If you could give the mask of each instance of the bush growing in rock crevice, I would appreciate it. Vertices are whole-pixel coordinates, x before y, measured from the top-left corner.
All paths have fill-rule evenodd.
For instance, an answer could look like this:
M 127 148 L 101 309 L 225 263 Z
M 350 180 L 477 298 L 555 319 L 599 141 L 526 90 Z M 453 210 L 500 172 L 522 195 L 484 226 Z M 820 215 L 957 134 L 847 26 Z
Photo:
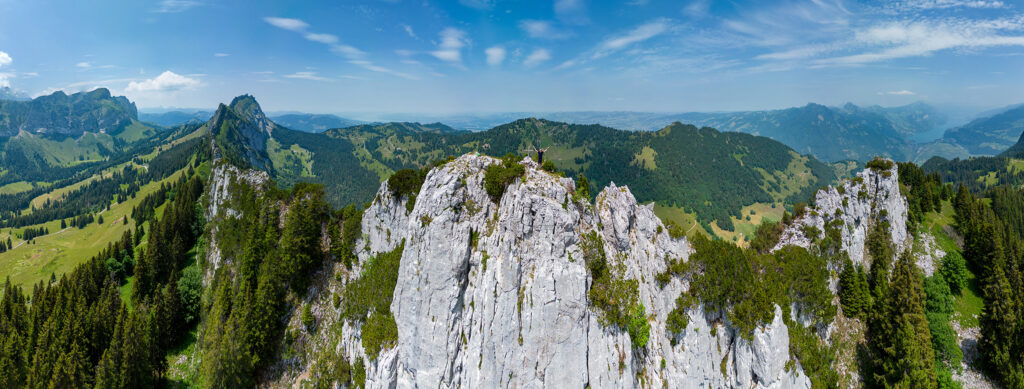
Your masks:
M 502 158 L 502 163 L 489 165 L 485 171 L 484 182 L 485 190 L 493 202 L 499 203 L 507 187 L 518 178 L 525 176 L 525 167 L 519 163 L 518 157 L 511 153 Z
M 592 280 L 588 295 L 589 305 L 600 312 L 599 320 L 603 326 L 615 326 L 628 330 L 633 348 L 639 349 L 645 347 L 649 339 L 650 325 L 647 320 L 645 307 L 639 302 L 638 281 L 624 278 L 625 266 L 620 259 L 614 263 L 609 263 L 602 238 L 595 230 L 583 235 L 580 246 L 586 265 L 591 274 Z
M 366 262 L 362 275 L 345 288 L 341 317 L 352 322 L 363 322 L 362 333 L 362 340 L 363 346 L 370 358 L 374 358 L 379 351 L 394 344 L 397 340 L 397 326 L 390 309 L 398 276 L 399 265 L 405 242 L 401 242 L 392 252 L 381 253 Z

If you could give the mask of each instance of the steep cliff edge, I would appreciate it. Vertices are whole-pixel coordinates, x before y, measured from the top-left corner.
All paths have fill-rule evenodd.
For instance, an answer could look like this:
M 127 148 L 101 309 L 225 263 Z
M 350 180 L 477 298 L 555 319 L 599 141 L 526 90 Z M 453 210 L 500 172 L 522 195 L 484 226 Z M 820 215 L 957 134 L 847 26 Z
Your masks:
M 838 185 L 824 188 L 816 193 L 814 206 L 806 208 L 784 231 L 774 251 L 791 244 L 809 249 L 813 240 L 820 237 L 830 228 L 836 228 L 839 233 L 842 251 L 846 252 L 853 263 L 869 268 L 871 259 L 866 253 L 865 244 L 873 223 L 882 222 L 888 223 L 890 236 L 898 253 L 909 250 L 926 276 L 930 276 L 945 253 L 936 245 L 934 237 L 925 233 L 916 234 L 908 228 L 908 208 L 906 196 L 901 192 L 897 165 L 890 160 L 881 160 L 883 167 L 864 169 L 853 178 Z
M 885 221 L 889 223 L 892 241 L 901 251 L 910 247 L 913 238 L 908 231 L 906 223 L 907 217 L 907 201 L 900 192 L 897 167 L 893 164 L 888 170 L 865 169 L 852 178 L 835 187 L 830 186 L 817 192 L 815 196 L 815 206 L 808 209 L 801 215 L 797 215 L 795 222 L 786 229 L 775 249 L 790 245 L 809 247 L 814 237 L 808 235 L 822 234 L 828 225 L 838 226 L 841 237 L 842 250 L 847 252 L 853 262 L 867 267 L 869 258 L 865 258 L 865 243 L 872 221 Z
M 356 244 L 359 260 L 350 273 L 333 264 L 337 277 L 324 277 L 316 290 L 329 292 L 311 297 L 312 310 L 324 319 L 306 341 L 309 355 L 328 353 L 364 368 L 367 387 L 586 387 L 811 387 L 798 363 L 789 364 L 789 333 L 777 306 L 771 323 L 756 328 L 750 340 L 744 339 L 722 313 L 706 313 L 700 304 L 688 311 L 689 324 L 679 335 L 666 331 L 666 319 L 680 293 L 689 287 L 685 278 L 673 278 L 663 287 L 655 280 L 671 260 L 687 261 L 693 249 L 684 238 L 673 239 L 649 206 L 639 205 L 628 188 L 611 185 L 600 193 L 593 204 L 575 195 L 574 181 L 540 169 L 531 160 L 524 160 L 525 174 L 510 184 L 497 204 L 487 194 L 484 179 L 486 168 L 501 160 L 468 154 L 429 172 L 410 211 L 405 198 L 395 198 L 385 182 L 362 218 L 362 236 Z M 340 309 L 325 296 L 357 280 L 370 260 L 396 248 L 402 251 L 391 308 L 398 338 L 375 355 L 367 354 L 362 341 L 362 323 L 339 319 Z M 646 340 L 632 339 L 629 330 L 607 322 L 588 293 L 594 284 L 583 241 L 597 238 L 610 267 L 618 270 L 624 283 L 633 285 L 648 328 Z M 284 363 L 274 385 L 289 385 L 316 375 L 318 362 L 300 358 L 308 363 Z

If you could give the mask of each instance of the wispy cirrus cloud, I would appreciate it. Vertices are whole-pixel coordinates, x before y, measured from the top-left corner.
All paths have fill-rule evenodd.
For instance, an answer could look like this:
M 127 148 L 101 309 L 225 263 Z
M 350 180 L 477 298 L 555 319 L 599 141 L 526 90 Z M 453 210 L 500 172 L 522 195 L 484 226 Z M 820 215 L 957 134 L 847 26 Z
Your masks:
M 411 26 L 407 24 L 402 24 L 401 26 L 408 36 L 411 38 L 418 40 L 420 39 L 415 33 L 415 32 Z
M 602 42 L 594 56 L 596 58 L 602 57 L 636 43 L 647 40 L 662 34 L 668 31 L 670 27 L 670 21 L 664 18 L 657 19 L 641 25 L 624 34 L 612 37 Z
M 397 71 L 389 68 L 376 65 L 369 61 L 359 60 L 350 60 L 349 63 L 360 66 L 368 70 L 375 72 L 387 74 L 411 80 L 419 80 L 419 77 L 411 74 Z
M 459 3 L 467 7 L 473 8 L 479 10 L 488 10 L 494 7 L 496 0 L 459 0 Z
M 339 42 L 339 38 L 336 36 L 331 34 L 317 33 L 308 33 L 303 36 L 308 40 L 325 44 L 331 45 L 335 44 Z
M 408 79 L 419 79 L 413 75 L 397 71 L 378 65 L 367 59 L 368 53 L 353 46 L 343 43 L 339 37 L 333 34 L 309 32 L 310 25 L 306 22 L 299 19 L 275 17 L 265 17 L 264 21 L 273 26 L 298 33 L 308 40 L 326 45 L 330 51 L 346 58 L 349 64 L 359 66 L 370 71 L 387 74 Z M 316 79 L 310 77 L 320 77 L 313 74 L 305 74 L 310 72 L 299 72 L 294 74 L 289 78 Z
M 309 24 L 301 20 L 297 19 L 290 18 L 272 17 L 265 17 L 264 21 L 276 27 L 288 30 L 295 31 L 302 31 L 309 27 Z
M 540 48 L 530 53 L 523 61 L 523 65 L 527 67 L 534 67 L 552 58 L 551 53 L 548 49 Z
M 1009 6 L 1002 1 L 974 0 L 909 0 L 911 1 L 898 2 L 892 5 L 894 8 L 906 10 L 920 9 L 921 10 L 934 10 L 954 8 L 996 9 L 1001 8 L 1006 8 Z
M 569 32 L 558 29 L 554 27 L 552 21 L 526 19 L 528 20 L 523 20 L 518 23 L 519 28 L 532 38 L 545 39 L 563 39 L 572 36 Z
M 894 91 L 878 92 L 878 95 L 884 95 L 905 96 L 910 96 L 915 95 L 915 93 L 911 91 L 907 90 L 898 90 Z
M 939 20 L 899 21 L 882 23 L 858 30 L 850 43 L 852 53 L 817 59 L 812 62 L 818 66 L 841 65 L 858 65 L 904 58 L 928 56 L 938 52 L 958 50 L 977 50 L 993 47 L 1024 46 L 1024 17 L 987 20 L 969 20 L 961 19 Z
M 577 66 L 590 61 L 601 59 L 666 33 L 672 29 L 673 23 L 670 19 L 664 18 L 659 18 L 640 25 L 632 29 L 619 34 L 612 35 L 601 41 L 598 45 L 591 49 L 572 59 L 567 60 L 556 67 L 556 69 L 565 69 Z
M 298 79 L 310 80 L 317 81 L 326 81 L 330 79 L 324 77 L 318 76 L 316 72 L 308 71 L 301 71 L 292 74 L 284 75 L 285 78 Z
M 161 0 L 159 6 L 154 12 L 161 13 L 177 13 L 184 12 L 190 9 L 204 5 L 202 2 L 193 0 Z

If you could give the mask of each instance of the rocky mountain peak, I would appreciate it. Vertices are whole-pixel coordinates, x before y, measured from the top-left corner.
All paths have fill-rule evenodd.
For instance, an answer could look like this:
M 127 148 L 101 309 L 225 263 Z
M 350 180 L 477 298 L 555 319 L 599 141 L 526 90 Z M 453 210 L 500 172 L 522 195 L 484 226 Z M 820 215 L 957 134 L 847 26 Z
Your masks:
M 823 236 L 827 228 L 837 228 L 841 237 L 842 250 L 848 253 L 853 262 L 869 268 L 871 258 L 866 255 L 865 242 L 873 224 L 883 222 L 888 223 L 892 241 L 896 246 L 898 253 L 911 247 L 913 240 L 912 232 L 907 229 L 908 206 L 905 196 L 900 192 L 900 188 L 897 165 L 891 160 L 887 160 L 888 169 L 866 168 L 854 177 L 836 186 L 830 186 L 818 191 L 815 196 L 815 206 L 810 206 L 787 227 L 775 249 L 781 248 L 787 245 L 795 245 L 807 248 L 811 246 L 815 237 L 811 235 Z M 932 261 L 923 259 L 919 262 L 927 273 L 931 274 L 931 266 L 924 263 Z M 940 258 L 943 254 L 940 250 L 932 252 Z
M 214 135 L 216 150 L 219 155 L 232 163 L 244 168 L 254 167 L 269 172 L 273 172 L 273 166 L 266 151 L 266 143 L 277 126 L 265 116 L 259 105 L 251 95 L 244 95 L 235 98 L 230 105 L 220 104 L 217 110 L 206 125 L 210 132 Z
M 428 172 L 410 210 L 407 197 L 395 198 L 384 182 L 362 219 L 362 238 L 356 242 L 360 262 L 343 283 L 359 277 L 361 265 L 377 254 L 403 247 L 391 309 L 397 329 L 397 343 L 371 356 L 362 348 L 360 323 L 345 323 L 336 351 L 349 360 L 366 360 L 366 387 L 529 387 L 539 384 L 552 387 L 811 387 L 801 368 L 787 369 L 789 335 L 778 308 L 772 323 L 757 329 L 749 342 L 722 317 L 705 314 L 701 306 L 688 311 L 690 325 L 680 335 L 666 331 L 666 319 L 687 283 L 679 278 L 659 286 L 656 275 L 666 270 L 668 259 L 687 261 L 692 250 L 686 238 L 672 238 L 649 206 L 639 205 L 628 187 L 609 185 L 591 203 L 574 195 L 574 180 L 541 170 L 529 157 L 522 161 L 526 173 L 509 185 L 498 202 L 492 201 L 484 186 L 486 169 L 501 160 L 469 153 Z M 583 245 L 596 239 L 610 265 L 622 270 L 621 277 L 636 281 L 638 302 L 647 310 L 650 332 L 647 344 L 635 349 L 626 329 L 602 323 L 600 310 L 592 305 L 587 293 L 593 282 Z M 335 310 L 326 299 L 313 310 Z M 318 337 L 333 337 L 325 329 Z
M 256 99 L 251 95 L 246 94 L 234 98 L 228 107 L 243 119 L 253 124 L 262 131 L 271 134 L 276 125 L 267 118 Z

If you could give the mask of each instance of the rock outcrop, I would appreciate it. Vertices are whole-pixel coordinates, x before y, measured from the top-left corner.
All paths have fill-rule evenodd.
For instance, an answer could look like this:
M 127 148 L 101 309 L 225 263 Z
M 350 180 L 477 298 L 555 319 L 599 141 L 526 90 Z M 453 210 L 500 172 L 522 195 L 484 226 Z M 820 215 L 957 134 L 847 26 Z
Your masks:
M 270 180 L 269 175 L 265 172 L 257 170 L 242 170 L 232 165 L 220 163 L 212 169 L 207 190 L 205 194 L 206 202 L 205 220 L 213 220 L 217 218 L 236 218 L 245 216 L 231 206 L 239 184 L 255 191 L 263 191 Z M 212 230 L 209 235 L 210 241 L 207 250 L 207 260 L 210 265 L 204 276 L 204 285 L 209 285 L 213 275 L 217 268 L 221 266 L 222 257 L 220 248 L 216 238 L 219 227 L 217 223 L 212 223 Z
M 893 163 L 891 168 L 887 170 L 864 169 L 854 178 L 837 187 L 830 186 L 817 192 L 814 207 L 809 207 L 805 213 L 785 229 L 776 249 L 789 245 L 795 245 L 807 248 L 812 244 L 808 231 L 812 231 L 820 236 L 825 232 L 827 224 L 838 221 L 841 238 L 842 250 L 848 253 L 851 260 L 866 267 L 870 265 L 865 254 L 865 243 L 873 223 L 877 221 L 888 221 L 892 241 L 896 246 L 898 252 L 910 248 L 913 242 L 913 238 L 906 225 L 908 210 L 906 199 L 900 192 L 897 167 Z
M 799 366 L 787 370 L 789 340 L 781 309 L 776 309 L 773 322 L 755 330 L 752 342 L 744 340 L 723 316 L 698 308 L 689 310 L 690 324 L 681 334 L 669 334 L 664 323 L 679 294 L 688 288 L 687 282 L 677 278 L 660 288 L 654 277 L 667 268 L 666 259 L 688 260 L 691 249 L 686 239 L 673 239 L 649 207 L 639 205 L 627 187 L 609 186 L 597 196 L 595 204 L 574 199 L 574 181 L 541 170 L 527 159 L 525 176 L 508 187 L 498 205 L 491 201 L 484 188 L 484 170 L 498 159 L 468 154 L 429 172 L 410 213 L 403 200 L 393 198 L 384 184 L 364 217 L 359 259 L 405 244 L 391 308 L 399 331 L 397 345 L 376 355 L 365 355 L 358 341 L 359 330 L 346 322 L 336 352 L 367 360 L 367 387 L 714 387 L 811 387 Z M 594 231 L 601 237 L 609 260 L 623 265 L 625 277 L 638 281 L 639 298 L 649 316 L 650 339 L 646 346 L 635 350 L 625 329 L 603 326 L 587 295 L 592 281 L 580 247 L 582 235 Z

